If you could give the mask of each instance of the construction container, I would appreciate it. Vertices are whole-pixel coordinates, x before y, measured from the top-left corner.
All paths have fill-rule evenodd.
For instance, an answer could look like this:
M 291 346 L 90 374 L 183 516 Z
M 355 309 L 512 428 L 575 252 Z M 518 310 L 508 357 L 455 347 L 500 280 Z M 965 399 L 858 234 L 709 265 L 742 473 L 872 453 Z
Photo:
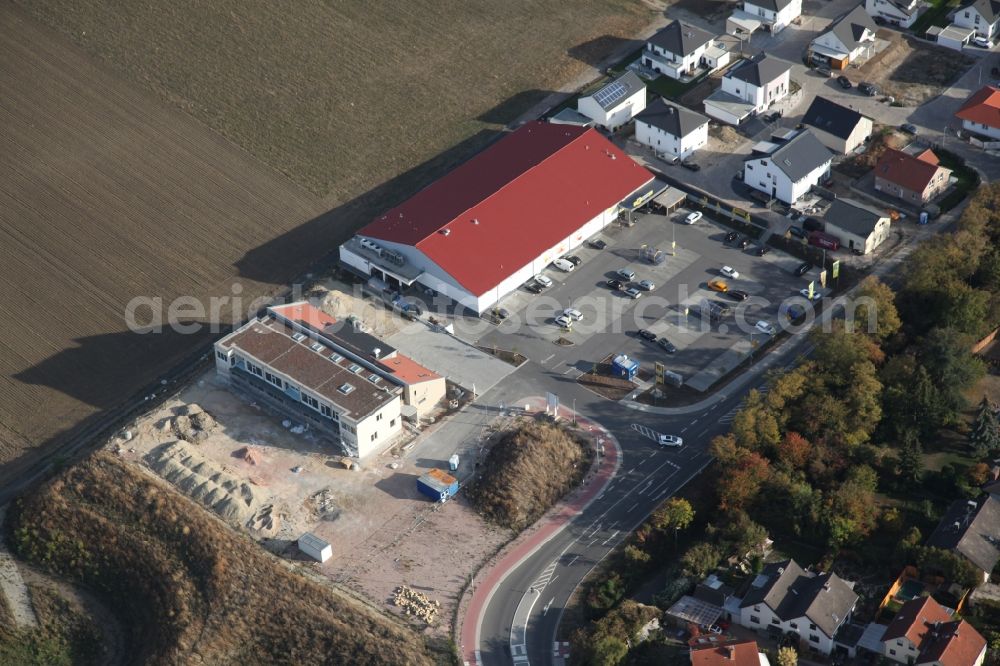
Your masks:
M 458 480 L 443 470 L 437 469 L 433 469 L 417 478 L 417 487 L 418 491 L 435 501 L 442 502 L 457 493 L 459 486 Z
M 449 459 L 449 470 L 454 472 L 458 470 L 459 464 L 459 457 L 457 454 L 453 454 Z
M 616 376 L 629 380 L 634 379 L 639 367 L 639 363 L 631 359 L 624 354 L 613 357 L 612 366 L 612 373 Z
M 332 546 L 327 542 L 321 539 L 315 535 L 307 532 L 298 539 L 297 544 L 300 551 L 304 554 L 322 563 L 329 559 L 332 555 Z

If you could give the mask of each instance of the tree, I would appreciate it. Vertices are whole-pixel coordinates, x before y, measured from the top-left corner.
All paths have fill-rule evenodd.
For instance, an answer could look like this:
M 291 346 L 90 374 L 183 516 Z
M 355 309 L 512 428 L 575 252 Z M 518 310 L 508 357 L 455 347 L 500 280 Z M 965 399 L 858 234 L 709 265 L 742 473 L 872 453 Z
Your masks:
M 915 430 L 911 429 L 907 429 L 903 434 L 899 454 L 899 467 L 900 477 L 906 482 L 916 483 L 920 481 L 923 469 L 923 457 L 920 441 Z
M 948 550 L 932 547 L 924 547 L 918 549 L 917 563 L 921 570 L 925 569 L 929 572 L 939 574 L 947 580 L 967 589 L 974 587 L 982 582 L 982 575 L 969 560 Z
M 970 486 L 979 487 L 986 483 L 989 478 L 990 468 L 986 463 L 980 462 L 969 467 L 967 471 L 967 479 L 970 485 Z
M 762 485 L 771 473 L 768 461 L 755 451 L 745 454 L 738 460 L 723 469 L 718 485 L 720 505 L 724 510 L 733 509 L 745 509 L 757 496 Z
M 879 515 L 875 503 L 875 493 L 877 486 L 877 476 L 874 470 L 866 465 L 860 465 L 850 470 L 848 477 L 840 487 L 831 494 L 828 510 L 827 525 L 829 532 L 829 545 L 835 549 L 864 537 L 871 533 L 876 526 Z
M 700 542 L 689 548 L 682 558 L 681 562 L 685 572 L 690 575 L 699 578 L 703 577 L 717 566 L 721 558 L 721 554 L 715 545 L 707 542 Z
M 787 431 L 778 449 L 777 454 L 778 461 L 783 465 L 790 470 L 798 470 L 804 468 L 809 460 L 812 452 L 812 447 L 809 441 L 797 432 L 791 431 Z
M 595 638 L 591 646 L 589 663 L 595 666 L 616 666 L 624 661 L 628 653 L 628 646 L 626 642 L 619 637 L 607 635 L 602 635 Z
M 731 545 L 732 552 L 738 556 L 742 556 L 752 550 L 760 547 L 768 537 L 768 533 L 765 528 L 752 520 L 746 512 L 739 510 L 721 531 L 721 538 Z
M 798 655 L 796 649 L 790 646 L 779 648 L 777 655 L 777 666 L 797 666 L 798 662 Z
M 676 545 L 678 531 L 687 528 L 694 519 L 695 512 L 689 501 L 683 498 L 672 497 L 653 513 L 653 526 L 662 531 L 673 531 Z
M 984 365 L 970 353 L 970 338 L 954 328 L 933 329 L 922 342 L 920 355 L 931 379 L 938 390 L 939 400 L 949 420 L 953 420 L 957 412 L 967 407 L 964 392 L 984 375 Z
M 997 419 L 995 409 L 984 395 L 979 405 L 978 412 L 973 427 L 970 432 L 969 438 L 970 444 L 976 457 L 985 458 L 992 451 L 1000 449 L 1000 424 Z
M 902 323 L 895 304 L 895 295 L 891 288 L 880 281 L 877 277 L 869 276 L 862 281 L 856 293 L 853 325 L 855 330 L 866 332 L 877 340 L 884 341 L 897 333 L 901 327 Z

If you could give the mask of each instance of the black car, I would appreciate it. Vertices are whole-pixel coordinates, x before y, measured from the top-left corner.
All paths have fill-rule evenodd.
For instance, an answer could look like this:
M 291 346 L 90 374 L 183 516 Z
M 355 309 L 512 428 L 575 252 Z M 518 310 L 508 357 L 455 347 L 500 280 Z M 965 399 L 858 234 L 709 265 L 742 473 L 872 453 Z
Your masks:
M 730 231 L 725 237 L 725 242 L 732 242 L 738 238 L 739 234 L 734 231 Z
M 657 342 L 661 348 L 662 347 L 667 353 L 671 354 L 676 353 L 677 349 L 666 337 L 662 337 L 657 340 Z
M 781 118 L 781 112 L 777 111 L 762 116 L 763 122 L 771 123 Z
M 701 167 L 697 164 L 693 162 L 686 161 L 682 161 L 681 166 L 691 171 L 695 172 L 699 171 Z
M 606 282 L 606 286 L 613 290 L 622 290 L 627 286 L 623 281 L 611 279 Z
M 871 97 L 876 96 L 879 92 L 878 87 L 871 83 L 867 82 L 862 82 L 858 84 L 858 90 L 863 94 Z
M 743 301 L 749 298 L 749 294 L 747 292 L 739 290 L 730 290 L 725 293 L 730 297 L 734 299 L 734 300 Z
M 580 257 L 573 255 L 575 256 L 568 256 L 564 258 L 575 266 L 579 266 L 582 262 L 582 260 Z
M 900 130 L 905 133 L 912 136 L 917 136 L 918 131 L 915 125 L 909 123 L 905 123 L 900 126 Z
M 496 308 L 492 311 L 497 320 L 503 321 L 507 319 L 510 315 L 509 311 L 503 308 Z
M 648 341 L 655 341 L 657 337 L 655 333 L 645 329 L 637 331 L 638 336 Z
M 837 77 L 837 83 L 844 89 L 850 89 L 854 86 L 849 79 L 845 76 L 842 75 Z
M 588 242 L 588 246 L 594 249 L 598 250 L 602 250 L 606 248 L 607 244 L 602 240 L 598 239 L 594 240 Z
M 810 270 L 812 269 L 812 264 L 808 262 L 804 262 L 797 267 L 794 272 L 795 275 L 800 277 L 806 274 Z
M 539 294 L 544 291 L 544 287 L 537 283 L 532 283 L 526 286 L 526 290 L 534 294 Z
M 770 248 L 767 246 L 761 245 L 763 246 L 758 247 L 756 251 L 756 255 L 759 256 L 763 256 L 769 252 Z
M 749 238 L 744 237 L 738 241 L 737 246 L 742 249 L 744 249 L 748 247 L 750 243 L 751 242 Z
M 800 238 L 806 238 L 807 234 L 802 228 L 794 226 L 790 226 L 788 232 L 793 236 Z

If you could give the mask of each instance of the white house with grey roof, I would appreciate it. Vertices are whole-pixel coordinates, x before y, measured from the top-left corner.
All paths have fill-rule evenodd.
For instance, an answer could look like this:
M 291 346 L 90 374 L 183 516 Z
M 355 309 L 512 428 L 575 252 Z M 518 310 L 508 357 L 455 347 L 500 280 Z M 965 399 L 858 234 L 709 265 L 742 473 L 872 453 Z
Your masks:
M 888 215 L 859 203 L 848 199 L 839 198 L 834 200 L 821 217 L 825 232 L 838 238 L 842 247 L 866 255 L 871 252 L 889 237 L 891 221 Z
M 592 94 L 579 98 L 577 108 L 579 113 L 593 120 L 595 124 L 610 130 L 615 130 L 626 124 L 637 114 L 646 108 L 646 86 L 632 70 L 627 72 L 601 88 Z
M 927 6 L 922 0 L 865 0 L 865 10 L 871 16 L 880 18 L 889 24 L 909 29 L 919 16 L 921 10 Z
M 806 129 L 794 135 L 791 139 L 778 143 L 759 143 L 753 154 L 744 161 L 743 181 L 749 186 L 787 204 L 792 204 L 829 175 L 833 154 L 810 130 Z
M 809 126 L 822 143 L 835 152 L 846 155 L 858 149 L 866 141 L 873 131 L 873 120 L 857 111 L 834 102 L 824 97 L 816 96 L 803 117 L 802 124 Z
M 635 137 L 638 142 L 653 149 L 658 156 L 675 157 L 686 159 L 696 150 L 707 144 L 709 119 L 703 115 L 658 98 L 640 114 L 636 116 L 636 124 Z
M 976 35 L 984 37 L 993 42 L 1000 33 L 1000 0 L 976 0 L 956 10 L 953 20 L 954 25 L 964 28 L 974 30 Z
M 771 631 L 782 634 L 793 633 L 812 649 L 828 655 L 835 649 L 837 632 L 849 622 L 859 598 L 850 585 L 834 573 L 817 573 L 804 570 L 793 560 L 767 564 L 755 578 L 739 603 L 738 614 L 733 613 L 733 620 L 742 626 L 761 632 Z
M 767 54 L 761 54 L 736 65 L 723 76 L 720 88 L 703 101 L 706 114 L 728 124 L 737 125 L 750 116 L 762 112 L 789 94 L 791 63 Z
M 734 16 L 750 18 L 760 22 L 765 29 L 775 34 L 781 31 L 802 14 L 802 4 L 801 0 L 745 0 L 742 4 L 742 14 L 738 9 Z
M 842 17 L 831 24 L 828 29 L 813 40 L 810 48 L 814 60 L 818 57 L 829 61 L 832 68 L 843 69 L 860 58 L 871 56 L 874 51 L 876 31 L 879 29 L 863 5 L 859 5 Z
M 703 56 L 711 45 L 714 35 L 700 28 L 675 20 L 649 38 L 641 57 L 643 66 L 675 79 L 692 75 L 701 64 Z

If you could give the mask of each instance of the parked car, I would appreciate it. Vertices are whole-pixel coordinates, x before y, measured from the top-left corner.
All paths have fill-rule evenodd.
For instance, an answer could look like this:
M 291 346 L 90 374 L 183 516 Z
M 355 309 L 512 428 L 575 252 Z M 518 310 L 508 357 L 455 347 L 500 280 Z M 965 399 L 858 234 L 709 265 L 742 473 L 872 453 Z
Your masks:
M 572 328 L 573 320 L 567 315 L 563 314 L 556 317 L 554 322 L 561 327 L 567 329 Z
M 695 172 L 699 171 L 701 167 L 696 163 L 685 160 L 681 162 L 681 166 L 691 171 Z
M 724 293 L 724 292 L 728 291 L 728 284 L 724 280 L 718 279 L 713 279 L 708 281 L 707 286 L 712 290 Z
M 755 328 L 759 331 L 764 333 L 768 335 L 775 335 L 776 331 L 773 325 L 765 321 L 761 320 L 756 323 Z
M 741 249 L 744 249 L 748 247 L 751 241 L 748 237 L 744 237 L 739 240 L 735 245 Z
M 633 299 L 637 299 L 643 294 L 640 290 L 634 287 L 630 287 L 624 290 L 624 292 L 626 295 Z
M 987 49 L 991 49 L 993 45 L 991 41 L 987 38 L 981 35 L 974 35 L 973 42 L 976 46 Z
M 735 269 L 728 265 L 722 267 L 719 271 L 722 276 L 732 279 L 739 279 L 739 272 Z
M 578 256 L 573 255 L 565 257 L 565 259 L 574 265 L 578 267 L 582 263 L 582 259 Z
M 560 270 L 568 273 L 574 270 L 576 266 L 575 264 L 563 258 L 559 258 L 553 262 L 553 266 Z
M 510 315 L 509 311 L 503 308 L 493 308 L 492 312 L 495 318 L 501 321 L 506 320 Z
M 607 245 L 605 241 L 598 239 L 594 240 L 588 241 L 588 246 L 593 249 L 600 250 L 606 249 Z
M 822 295 L 820 294 L 819 290 L 814 289 L 812 297 L 810 298 L 808 288 L 803 288 L 798 291 L 800 295 L 808 300 L 817 301 L 822 299 Z
M 699 211 L 695 211 L 687 215 L 684 220 L 684 223 L 688 225 L 694 224 L 700 220 L 703 216 L 703 213 Z
M 545 288 L 540 284 L 536 282 L 533 282 L 525 286 L 525 289 L 529 292 L 535 294 L 540 294 Z
M 862 82 L 858 84 L 858 88 L 859 92 L 863 94 L 868 96 L 873 97 L 879 94 L 879 88 L 874 84 L 867 82 Z
M 583 314 L 579 310 L 572 308 L 568 308 L 563 311 L 563 315 L 564 315 L 575 321 L 579 321 L 583 319 Z
M 655 333 L 646 329 L 640 329 L 637 333 L 642 339 L 649 341 L 655 341 L 657 337 Z
M 653 281 L 649 280 L 643 280 L 637 283 L 637 285 L 639 288 L 645 291 L 652 291 L 655 289 L 655 285 Z
M 632 281 L 635 277 L 635 273 L 633 270 L 626 268 L 621 268 L 616 271 L 616 274 L 622 279 L 628 281 Z
M 731 290 L 727 292 L 727 295 L 735 300 L 742 301 L 749 299 L 749 293 L 741 290 Z
M 552 286 L 553 281 L 545 275 L 539 274 L 534 276 L 533 280 L 544 288 L 548 288 Z
M 905 123 L 900 126 L 900 130 L 905 133 L 912 136 L 916 136 L 918 134 L 918 130 L 916 126 L 909 123 Z
M 757 256 L 763 256 L 769 252 L 770 248 L 765 245 L 761 245 L 763 246 L 758 247 L 756 251 L 755 252 Z
M 807 233 L 800 227 L 792 226 L 788 228 L 788 233 L 795 237 L 802 239 L 807 237 Z
M 830 67 L 826 65 L 818 65 L 814 70 L 817 75 L 828 78 L 832 75 L 832 71 Z
M 810 270 L 812 269 L 812 264 L 808 262 L 804 262 L 797 267 L 794 272 L 795 275 L 800 277 L 806 274 Z
M 623 281 L 611 279 L 605 283 L 610 289 L 615 290 L 622 290 L 626 287 L 626 283 L 622 282 Z
M 776 111 L 762 116 L 763 121 L 767 123 L 772 123 L 780 119 L 782 115 L 780 111 Z
M 841 88 L 846 89 L 850 89 L 854 86 L 849 79 L 845 76 L 839 75 L 836 80 L 838 84 Z
M 683 445 L 683 439 L 679 436 L 660 434 L 658 438 L 658 444 L 662 447 L 679 447 Z
M 728 233 L 727 233 L 724 240 L 726 242 L 731 242 L 737 239 L 739 235 L 738 232 L 732 231 Z
M 819 231 L 814 231 L 809 234 L 808 240 L 809 244 L 821 248 L 832 251 L 836 251 L 840 246 L 840 240 L 838 237 Z
M 667 353 L 672 354 L 676 353 L 677 349 L 667 338 L 662 337 L 657 340 L 657 344 L 667 352 Z

